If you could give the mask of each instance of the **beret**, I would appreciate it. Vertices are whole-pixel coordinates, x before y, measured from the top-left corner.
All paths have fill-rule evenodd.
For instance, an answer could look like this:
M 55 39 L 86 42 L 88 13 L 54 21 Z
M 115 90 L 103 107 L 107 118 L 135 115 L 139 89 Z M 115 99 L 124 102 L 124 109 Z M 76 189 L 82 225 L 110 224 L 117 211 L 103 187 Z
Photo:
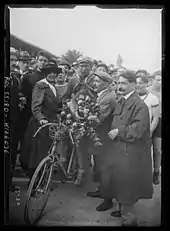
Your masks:
M 62 69 L 57 66 L 58 65 L 52 64 L 47 64 L 42 70 L 46 75 L 53 72 L 54 73 L 58 74 L 62 72 Z
M 105 72 L 100 71 L 96 71 L 95 73 L 94 71 L 94 75 L 95 75 L 102 79 L 103 81 L 111 83 L 112 81 L 111 77 L 109 76 L 110 75 Z
M 136 75 L 134 71 L 127 70 L 118 77 L 122 77 L 126 79 L 130 82 L 136 82 Z

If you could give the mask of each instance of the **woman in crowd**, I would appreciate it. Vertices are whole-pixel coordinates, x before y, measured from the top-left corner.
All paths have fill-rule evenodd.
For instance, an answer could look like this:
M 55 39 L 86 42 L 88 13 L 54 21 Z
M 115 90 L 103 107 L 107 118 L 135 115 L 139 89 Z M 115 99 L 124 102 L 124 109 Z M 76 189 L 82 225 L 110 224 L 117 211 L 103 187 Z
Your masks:
M 44 74 L 45 72 L 46 77 L 35 84 L 32 95 L 32 111 L 33 115 L 30 119 L 27 130 L 25 134 L 24 141 L 21 151 L 21 160 L 28 169 L 30 178 L 30 180 L 37 166 L 40 162 L 47 154 L 52 142 L 51 138 L 49 136 L 49 132 L 48 127 L 42 129 L 36 138 L 33 138 L 33 135 L 41 125 L 51 122 L 56 120 L 56 116 L 60 107 L 60 100 L 58 92 L 55 87 L 55 81 L 58 75 L 61 71 L 61 68 L 58 68 L 55 64 L 50 64 L 43 68 Z

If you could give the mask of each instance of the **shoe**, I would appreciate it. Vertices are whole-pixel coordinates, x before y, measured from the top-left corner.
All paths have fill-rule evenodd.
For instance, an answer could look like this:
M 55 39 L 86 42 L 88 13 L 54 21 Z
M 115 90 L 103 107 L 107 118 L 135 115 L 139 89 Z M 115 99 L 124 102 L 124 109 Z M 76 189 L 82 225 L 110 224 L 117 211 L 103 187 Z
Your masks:
M 95 197 L 99 198 L 97 197 L 101 198 L 100 193 L 99 195 L 99 190 L 95 191 L 97 192 L 87 192 L 87 194 L 85 194 L 89 197 L 94 197 L 95 199 Z
M 113 204 L 112 199 L 106 199 L 108 200 L 104 200 L 104 202 L 99 205 L 96 209 L 98 211 L 106 211 L 112 208 L 113 206 Z
M 160 183 L 159 176 L 160 175 L 159 171 L 154 171 L 153 174 L 153 183 L 154 185 L 158 185 Z

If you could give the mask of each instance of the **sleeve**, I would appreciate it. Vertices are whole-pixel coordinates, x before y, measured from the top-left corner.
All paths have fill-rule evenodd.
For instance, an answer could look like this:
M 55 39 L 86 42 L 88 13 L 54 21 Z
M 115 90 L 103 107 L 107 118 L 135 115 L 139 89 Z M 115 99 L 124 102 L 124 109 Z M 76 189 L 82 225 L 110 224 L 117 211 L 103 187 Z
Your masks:
M 139 140 L 143 135 L 149 127 L 149 114 L 148 107 L 145 105 L 140 105 L 139 107 L 138 105 L 134 112 L 134 117 L 133 115 L 132 121 L 133 121 L 131 125 L 121 125 L 117 127 L 119 131 L 117 137 L 118 138 L 123 141 L 128 142 L 134 142 L 135 140 Z
M 113 96 L 109 98 L 111 99 L 106 102 L 100 105 L 100 114 L 99 119 L 101 122 L 105 120 L 113 111 L 116 105 L 116 98 L 113 94 Z
M 68 83 L 68 87 L 66 92 L 65 93 L 62 98 L 62 101 L 64 101 L 68 99 L 71 99 L 71 96 L 73 92 L 74 87 L 77 83 L 76 79 L 70 79 Z
M 44 115 L 42 113 L 42 105 L 44 98 L 45 89 L 44 88 L 40 88 L 38 83 L 36 83 L 33 89 L 32 96 L 32 103 L 31 107 L 32 105 L 31 109 L 32 107 L 32 112 L 35 118 L 39 121 L 42 119 L 46 119 Z

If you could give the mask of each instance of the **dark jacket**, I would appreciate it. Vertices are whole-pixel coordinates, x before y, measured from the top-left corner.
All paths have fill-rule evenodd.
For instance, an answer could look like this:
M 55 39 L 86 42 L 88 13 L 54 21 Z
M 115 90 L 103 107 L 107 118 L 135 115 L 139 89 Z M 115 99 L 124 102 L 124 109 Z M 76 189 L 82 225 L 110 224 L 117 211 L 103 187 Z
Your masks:
M 35 83 L 39 81 L 45 77 L 43 73 L 38 71 L 36 71 L 31 74 L 25 74 L 22 79 L 21 92 L 22 95 L 26 97 L 27 101 L 27 108 L 31 111 L 32 94 L 33 86 L 34 88 Z
M 40 125 L 39 121 L 42 119 L 46 119 L 50 122 L 56 120 L 56 116 L 59 109 L 59 96 L 56 90 L 56 97 L 50 88 L 46 83 L 40 81 L 36 83 L 33 90 L 32 99 L 32 111 L 33 115 L 30 119 L 25 135 L 23 145 L 21 151 L 20 161 L 22 166 L 25 168 L 36 168 L 42 159 L 48 155 L 48 151 L 52 143 L 52 139 L 49 136 L 49 127 L 44 127 L 34 139 L 33 135 L 37 130 L 40 126 Z
M 153 193 L 152 180 L 152 172 L 151 149 L 150 129 L 149 122 L 149 113 L 148 109 L 146 105 L 140 98 L 135 91 L 123 104 L 118 103 L 113 113 L 113 119 L 110 130 L 115 129 L 119 130 L 118 134 L 115 140 L 108 139 L 103 148 L 103 156 L 102 161 L 101 170 L 100 193 L 102 197 L 109 198 L 115 198 L 120 202 L 126 204 L 130 204 L 135 203 L 138 199 L 143 198 L 151 198 Z
M 35 118 L 39 121 L 42 119 L 52 120 L 56 119 L 56 115 L 58 111 L 59 107 L 59 96 L 57 90 L 56 93 L 56 98 L 50 87 L 45 83 L 40 81 L 36 83 L 33 89 L 32 98 L 32 112 Z

